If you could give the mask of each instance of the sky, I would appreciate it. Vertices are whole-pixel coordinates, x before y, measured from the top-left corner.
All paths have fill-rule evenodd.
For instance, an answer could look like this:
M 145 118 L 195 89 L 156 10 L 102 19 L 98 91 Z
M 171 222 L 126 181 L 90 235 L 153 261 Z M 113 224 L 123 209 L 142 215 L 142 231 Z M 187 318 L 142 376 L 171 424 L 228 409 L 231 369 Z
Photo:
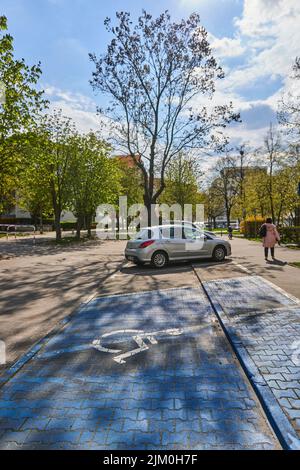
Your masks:
M 103 22 L 106 17 L 114 17 L 116 11 L 129 11 L 135 19 L 143 8 L 155 16 L 168 9 L 174 20 L 186 17 L 194 11 L 199 13 L 203 25 L 209 33 L 209 39 L 215 56 L 225 71 L 225 80 L 219 81 L 214 99 L 214 104 L 233 102 L 235 110 L 241 113 L 242 123 L 230 126 L 227 131 L 234 145 L 246 143 L 253 147 L 260 146 L 271 122 L 276 123 L 277 103 L 281 96 L 293 86 L 291 78 L 292 66 L 296 56 L 300 56 L 300 0 L 116 0 L 0 0 L 0 14 L 7 15 L 10 34 L 14 37 L 15 54 L 17 58 L 24 57 L 28 65 L 41 61 L 42 72 L 41 85 L 46 90 L 46 96 L 51 102 L 51 108 L 56 107 L 62 108 L 64 113 L 72 117 L 81 131 L 98 128 L 99 122 L 95 107 L 101 103 L 101 97 L 95 95 L 89 83 L 93 67 L 88 57 L 88 52 L 94 52 L 98 55 L 104 52 L 111 37 L 104 28 Z

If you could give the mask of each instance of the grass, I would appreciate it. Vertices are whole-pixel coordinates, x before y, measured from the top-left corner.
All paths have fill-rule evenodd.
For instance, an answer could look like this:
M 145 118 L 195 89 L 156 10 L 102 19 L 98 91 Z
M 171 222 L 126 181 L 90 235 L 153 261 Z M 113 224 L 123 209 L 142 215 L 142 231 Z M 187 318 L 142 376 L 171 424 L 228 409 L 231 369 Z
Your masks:
M 288 264 L 294 267 L 300 268 L 300 262 L 291 262 Z
M 32 235 L 33 238 L 33 233 L 31 232 L 21 232 L 23 233 L 18 233 L 17 232 L 16 237 L 19 238 Z M 7 234 L 5 233 L 0 233 L 0 238 L 6 238 L 7 236 Z M 8 238 L 15 238 L 15 234 L 13 233 L 9 233 L 8 236 Z

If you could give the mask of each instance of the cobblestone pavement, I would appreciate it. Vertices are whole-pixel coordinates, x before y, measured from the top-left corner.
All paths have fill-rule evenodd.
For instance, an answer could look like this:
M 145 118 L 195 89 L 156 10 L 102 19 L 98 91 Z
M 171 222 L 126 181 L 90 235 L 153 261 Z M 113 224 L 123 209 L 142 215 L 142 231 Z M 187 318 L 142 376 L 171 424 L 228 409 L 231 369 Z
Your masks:
M 251 372 L 257 382 L 261 384 L 261 378 L 269 386 L 267 399 L 269 408 L 275 405 L 275 416 L 279 427 L 292 448 L 300 448 L 300 305 L 300 301 L 270 283 L 259 276 L 244 276 L 239 278 L 211 281 L 203 283 L 225 327 L 237 349 L 247 354 L 246 360 L 250 366 Z M 284 412 L 285 416 L 276 411 L 276 407 Z
M 63 329 L 44 343 L 42 347 L 0 390 L 0 449 L 68 448 L 101 449 L 271 449 L 280 447 L 251 388 L 218 323 L 207 298 L 201 289 L 188 287 L 117 296 L 109 296 L 95 299 L 75 313 Z M 277 372 L 280 377 L 287 372 Z

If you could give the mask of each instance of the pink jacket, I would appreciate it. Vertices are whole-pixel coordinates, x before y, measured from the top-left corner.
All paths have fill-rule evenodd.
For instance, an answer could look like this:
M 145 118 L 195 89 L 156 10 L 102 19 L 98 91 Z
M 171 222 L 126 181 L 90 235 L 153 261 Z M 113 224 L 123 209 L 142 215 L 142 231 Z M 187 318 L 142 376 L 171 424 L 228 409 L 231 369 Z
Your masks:
M 267 223 L 263 224 L 266 226 L 267 231 L 266 235 L 263 239 L 263 246 L 267 248 L 271 248 L 275 246 L 276 242 L 280 240 L 280 236 L 274 224 Z

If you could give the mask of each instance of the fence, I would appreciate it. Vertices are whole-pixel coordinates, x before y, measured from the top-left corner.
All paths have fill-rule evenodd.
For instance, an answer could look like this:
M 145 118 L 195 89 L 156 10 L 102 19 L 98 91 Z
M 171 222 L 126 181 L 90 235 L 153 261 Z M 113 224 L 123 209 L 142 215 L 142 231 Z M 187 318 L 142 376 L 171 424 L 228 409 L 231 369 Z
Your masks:
M 33 241 L 35 244 L 35 233 L 36 231 L 35 226 L 31 225 L 27 225 L 7 224 L 0 224 L 0 233 L 5 234 L 6 234 L 6 239 L 8 240 L 10 234 L 14 235 L 15 239 L 17 238 L 17 234 L 21 234 L 28 233 L 33 235 Z

